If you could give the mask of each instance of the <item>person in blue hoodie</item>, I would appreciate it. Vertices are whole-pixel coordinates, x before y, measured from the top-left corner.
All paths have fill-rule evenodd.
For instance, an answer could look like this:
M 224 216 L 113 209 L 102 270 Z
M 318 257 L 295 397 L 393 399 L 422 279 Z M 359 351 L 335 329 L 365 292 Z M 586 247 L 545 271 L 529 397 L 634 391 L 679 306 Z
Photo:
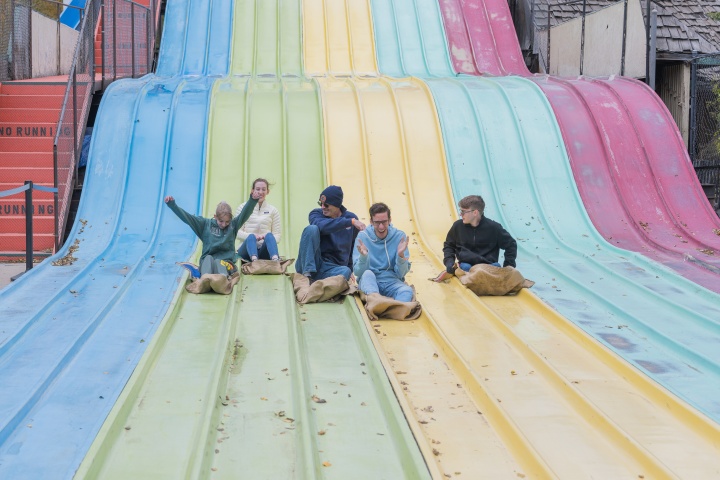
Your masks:
M 411 266 L 409 259 L 408 238 L 406 234 L 392 225 L 391 220 L 391 213 L 389 207 L 383 203 L 376 203 L 371 206 L 369 211 L 371 224 L 368 228 L 358 234 L 353 253 L 353 268 L 354 274 L 359 280 L 359 289 L 367 295 L 375 293 L 403 302 L 413 302 L 414 293 L 412 287 L 406 284 L 404 279 Z
M 352 249 L 357 234 L 365 229 L 364 223 L 359 220 L 357 215 L 347 210 L 343 205 L 343 192 L 340 186 L 330 185 L 320 195 L 318 203 L 320 207 L 312 210 L 309 214 L 309 225 L 303 231 L 301 236 L 298 255 L 295 266 L 297 273 L 307 276 L 313 281 L 340 275 L 349 281 L 352 271 Z

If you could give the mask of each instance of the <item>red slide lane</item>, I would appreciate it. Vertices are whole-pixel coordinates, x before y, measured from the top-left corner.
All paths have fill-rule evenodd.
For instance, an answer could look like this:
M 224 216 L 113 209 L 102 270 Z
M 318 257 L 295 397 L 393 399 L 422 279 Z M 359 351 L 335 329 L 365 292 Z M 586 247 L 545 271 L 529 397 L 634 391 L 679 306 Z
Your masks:
M 440 0 L 453 65 L 458 72 L 476 75 L 521 75 L 534 81 L 545 93 L 559 122 L 575 179 L 586 209 L 595 227 L 613 245 L 641 253 L 675 270 L 682 275 L 709 289 L 720 293 L 720 237 L 714 231 L 720 228 L 720 222 L 704 196 L 677 128 L 662 101 L 644 83 L 621 77 L 599 79 L 579 78 L 565 79 L 543 75 L 532 75 L 525 67 L 507 3 L 503 0 Z

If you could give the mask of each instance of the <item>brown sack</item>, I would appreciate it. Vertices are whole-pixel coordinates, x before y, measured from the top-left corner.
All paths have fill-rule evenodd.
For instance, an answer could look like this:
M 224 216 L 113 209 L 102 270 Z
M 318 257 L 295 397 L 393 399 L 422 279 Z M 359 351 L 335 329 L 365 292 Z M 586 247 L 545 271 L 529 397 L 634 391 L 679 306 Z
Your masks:
M 257 275 L 266 274 L 277 275 L 284 274 L 286 270 L 294 261 L 294 259 L 290 259 L 279 261 L 259 259 L 253 262 L 243 262 L 241 269 L 243 274 L 248 275 Z
M 366 311 L 370 320 L 373 321 L 380 319 L 409 320 L 417 319 L 422 314 L 422 307 L 416 300 L 415 294 L 412 302 L 401 302 L 377 293 L 372 293 L 367 295 L 360 291 L 360 299 L 364 302 Z
M 512 267 L 498 267 L 486 264 L 479 264 L 471 267 L 470 272 L 465 272 L 459 269 L 456 270 L 456 274 L 461 282 L 469 289 L 479 296 L 488 295 L 492 295 L 496 296 L 517 293 L 523 288 L 529 288 L 535 285 L 533 281 L 525 279 L 519 271 Z
M 221 274 L 203 274 L 200 278 L 193 281 L 185 287 L 188 292 L 196 294 L 206 293 L 212 291 L 220 294 L 229 295 L 232 291 L 234 285 L 238 282 L 240 277 L 236 274 L 229 278 L 225 275 Z
M 296 298 L 298 303 L 302 304 L 311 303 L 318 303 L 333 300 L 341 295 L 351 295 L 357 291 L 356 285 L 349 285 L 343 276 L 339 275 L 320 280 L 316 280 L 311 284 L 309 278 L 301 274 L 293 273 L 291 277 Z

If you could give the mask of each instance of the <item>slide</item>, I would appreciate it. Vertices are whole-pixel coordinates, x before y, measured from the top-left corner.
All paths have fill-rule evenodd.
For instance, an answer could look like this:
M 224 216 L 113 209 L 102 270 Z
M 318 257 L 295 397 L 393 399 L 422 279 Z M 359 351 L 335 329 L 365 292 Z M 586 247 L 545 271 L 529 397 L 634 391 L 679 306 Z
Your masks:
M 701 188 L 676 125 L 660 98 L 644 84 L 635 80 L 618 76 L 602 79 L 581 78 L 566 79 L 544 75 L 531 75 L 524 64 L 507 3 L 503 0 L 440 0 L 453 65 L 457 71 L 473 75 L 516 75 L 528 77 L 538 85 L 549 100 L 561 129 L 576 183 L 585 207 L 594 225 L 607 242 L 621 248 L 638 252 L 673 269 L 706 288 L 720 294 L 720 220 L 712 210 Z
M 572 150 L 585 148 L 585 136 L 561 138 L 563 120 L 575 110 L 559 108 L 554 96 L 539 88 L 548 77 L 531 77 L 535 82 L 514 76 L 490 78 L 428 79 L 440 115 L 451 177 L 456 198 L 481 191 L 488 199 L 488 216 L 504 224 L 520 241 L 519 267 L 529 277 L 539 282 L 532 292 L 642 370 L 717 421 L 720 417 L 715 388 L 720 358 L 713 346 L 720 336 L 718 309 L 720 297 L 639 254 L 618 249 L 617 241 L 599 236 L 588 218 L 593 219 L 587 196 L 582 203 L 580 195 L 592 182 L 605 218 L 620 217 L 630 210 L 625 196 L 615 210 L 609 208 L 598 178 L 591 174 L 579 180 Z M 517 73 L 517 55 L 504 53 L 513 43 L 508 40 L 512 27 L 508 11 L 502 14 L 498 2 L 440 2 L 446 21 L 449 50 L 457 69 L 469 51 L 479 59 L 476 66 L 496 65 L 491 73 Z M 698 203 L 695 210 L 689 202 L 695 197 L 688 186 L 698 184 L 678 146 L 673 147 L 665 141 L 666 151 L 677 155 L 673 161 L 668 153 L 653 157 L 676 174 L 655 175 L 644 169 L 643 177 L 669 182 L 644 193 L 644 208 L 670 215 L 664 206 L 684 200 L 683 215 L 688 215 L 686 227 L 706 209 Z M 592 126 L 595 133 L 602 127 L 607 141 L 624 149 L 628 144 L 620 129 L 639 132 L 633 145 L 658 143 L 659 132 L 648 138 L 653 128 L 662 129 L 663 123 L 643 121 L 653 109 L 663 112 L 639 82 L 619 79 L 611 81 L 577 80 L 575 85 L 634 86 L 635 92 L 624 91 L 625 104 L 624 124 Z M 674 259 L 701 277 L 704 284 L 718 288 L 718 279 L 711 266 L 685 261 L 679 252 Z M 605 160 L 641 167 L 633 158 L 609 155 L 596 163 L 608 170 Z M 378 49 L 388 48 L 400 52 L 383 58 L 402 58 L 404 37 L 393 43 L 378 45 Z M 618 179 L 638 179 L 625 166 L 612 168 L 623 173 Z M 463 48 L 454 31 L 472 32 Z M 609 116 L 587 108 L 586 112 L 608 122 Z M 713 223 L 708 219 L 703 230 L 712 233 Z M 567 163 L 575 166 L 575 175 L 567 174 Z M 665 124 L 668 139 L 678 136 Z M 693 176 L 694 181 L 678 181 L 684 174 Z M 596 102 L 607 107 L 611 102 L 600 97 Z M 388 71 L 397 71 L 398 63 L 389 63 Z M 496 45 L 496 49 L 480 49 L 478 45 Z M 646 241 L 639 250 L 644 253 L 650 250 Z M 422 41 L 422 45 L 438 45 L 437 41 Z M 411 39 L 418 35 L 408 31 L 404 35 Z M 409 73 L 426 74 L 424 69 Z M 634 190 L 627 185 L 626 195 Z
M 181 271 L 173 262 L 190 255 L 196 242 L 192 234 L 175 222 L 174 215 L 161 203 L 164 192 L 174 192 L 187 209 L 198 210 L 202 194 L 203 163 L 208 103 L 212 81 L 196 76 L 226 74 L 230 39 L 209 41 L 222 27 L 207 20 L 180 32 L 170 32 L 163 40 L 163 50 L 174 54 L 162 57 L 157 76 L 116 82 L 107 90 L 97 118 L 84 194 L 71 235 L 64 249 L 0 292 L 0 386 L 0 478 L 71 478 L 170 305 Z M 190 2 L 172 2 L 167 8 L 166 25 L 187 24 L 188 14 L 203 16 L 189 10 Z M 228 23 L 229 12 L 214 16 Z M 223 2 L 202 3 L 208 9 Z M 172 57 L 173 63 L 165 64 L 162 59 Z
M 249 475 L 270 478 L 353 478 L 361 467 L 363 478 L 431 478 L 354 302 L 297 306 L 291 282 L 284 276 L 244 276 L 230 296 L 177 294 L 174 304 L 75 478 L 242 478 Z M 238 205 L 247 199 L 253 179 L 263 177 L 271 180 L 269 201 L 278 207 L 284 219 L 279 251 L 293 257 L 308 216 L 325 184 L 322 114 L 317 82 L 302 77 L 299 2 L 246 2 L 236 2 L 231 76 L 214 83 L 210 111 L 204 215 L 211 215 L 220 199 Z
M 68 243 L 58 254 L 0 293 L 0 478 L 438 478 L 711 478 L 720 470 L 717 339 L 719 295 L 665 267 L 680 256 L 664 246 L 665 260 L 611 241 L 597 224 L 581 185 L 558 108 L 542 87 L 549 77 L 511 76 L 513 31 L 481 29 L 481 21 L 513 27 L 487 4 L 451 0 L 353 1 L 176 0 L 168 2 L 158 74 L 114 83 L 107 91 L 99 112 L 82 203 Z M 357 300 L 298 306 L 286 276 L 243 276 L 230 296 L 186 294 L 186 275 L 175 261 L 200 257 L 194 234 L 161 203 L 171 194 L 184 209 L 209 216 L 221 199 L 235 206 L 247 199 L 253 178 L 270 179 L 270 201 L 284 216 L 280 254 L 293 258 L 309 213 L 326 184 L 343 185 L 346 206 L 368 223 L 367 207 L 377 200 L 390 204 L 394 225 L 409 234 L 412 270 L 408 277 L 424 309 L 417 321 L 370 321 Z M 457 219 L 457 198 L 479 191 L 486 197 L 488 216 L 503 223 L 519 240 L 519 269 L 537 285 L 512 297 L 476 297 L 454 279 L 441 285 L 427 280 L 442 269 L 442 244 L 450 224 Z M 707 259 L 685 252 L 694 275 L 716 275 Z M 450 25 L 461 20 L 470 49 L 453 42 Z M 659 107 L 626 101 L 628 119 Z M 479 59 L 506 65 L 487 78 Z M 585 120 L 596 126 L 593 108 L 586 107 Z
M 598 477 L 695 475 L 698 467 L 710 473 L 717 465 L 699 465 L 682 454 L 686 439 L 665 450 L 654 441 L 658 420 L 708 452 L 715 452 L 716 425 L 602 346 L 533 295 L 524 292 L 516 298 L 476 298 L 454 281 L 445 286 L 426 281 L 441 269 L 442 241 L 457 212 L 450 184 L 460 178 L 485 191 L 502 190 L 496 183 L 484 188 L 483 180 L 493 178 L 493 173 L 479 175 L 484 158 L 492 156 L 502 162 L 501 148 L 520 159 L 539 162 L 547 155 L 560 162 L 563 193 L 574 191 L 558 126 L 541 91 L 526 79 L 504 85 L 501 80 L 427 80 L 393 80 L 382 77 L 372 80 L 341 78 L 354 72 L 335 68 L 335 76 L 320 80 L 326 127 L 328 182 L 343 185 L 349 198 L 364 198 L 365 208 L 375 201 L 386 201 L 393 209 L 393 223 L 411 236 L 412 273 L 407 279 L 414 284 L 426 314 L 417 322 L 370 322 L 371 333 L 411 410 L 410 421 L 419 423 L 420 433 L 432 442 L 434 459 L 443 474 L 487 478 L 515 476 L 575 478 Z M 501 207 L 523 215 L 522 244 L 532 229 L 542 232 L 544 226 L 519 210 L 525 199 L 513 200 L 512 196 L 526 185 L 503 178 L 508 188 Z M 393 39 L 397 31 L 384 32 L 379 25 L 393 27 L 401 22 L 387 19 L 373 3 L 375 38 Z M 610 279 L 624 275 L 631 263 L 612 256 L 599 270 Z M 543 281 L 542 289 L 547 290 L 563 276 L 542 267 L 529 270 L 528 277 Z M 585 217 L 583 233 L 589 255 L 595 255 L 601 241 Z M 395 40 L 395 45 L 440 43 L 416 32 Z M 341 10 L 336 17 L 326 16 L 326 31 L 333 25 L 351 25 L 354 17 Z M 357 58 L 359 49 L 350 44 L 334 57 L 370 64 L 370 59 Z M 621 323 L 607 326 L 606 338 L 622 340 L 628 327 Z M 610 294 L 622 296 L 621 287 L 644 279 L 640 272 Z M 537 237 L 521 259 L 537 257 L 534 247 L 541 243 Z M 703 290 L 679 277 L 673 277 L 690 292 Z M 568 210 L 583 212 L 580 200 L 574 196 Z M 663 268 L 636 256 L 641 265 L 667 273 Z M 306 63 L 324 56 L 318 51 L 306 51 Z M 531 173 L 545 183 L 544 169 L 536 167 Z M 480 115 L 497 115 L 496 119 L 480 125 Z M 481 126 L 490 131 L 479 140 L 475 132 Z M 473 143 L 471 148 L 458 149 L 463 138 Z M 551 229 L 561 228 L 548 223 L 546 237 L 556 236 Z M 699 295 L 704 308 L 717 309 Z M 379 60 L 385 45 L 377 42 Z M 584 305 L 584 288 L 576 304 Z M 701 323 L 709 319 L 697 313 L 693 313 Z M 522 110 L 522 116 L 512 117 L 514 109 Z M 403 51 L 385 58 L 402 58 Z M 420 75 L 426 62 L 417 62 Z

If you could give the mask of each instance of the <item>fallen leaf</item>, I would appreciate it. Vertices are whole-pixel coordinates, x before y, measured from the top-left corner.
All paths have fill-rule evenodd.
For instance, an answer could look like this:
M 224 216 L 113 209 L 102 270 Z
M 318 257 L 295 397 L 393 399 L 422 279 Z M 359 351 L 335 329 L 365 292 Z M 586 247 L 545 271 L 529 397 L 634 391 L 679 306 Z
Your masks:
M 326 431 L 324 430 L 320 430 L 319 432 L 318 430 L 318 435 L 322 435 L 321 436 L 326 434 Z
M 331 466 L 331 463 L 329 461 L 326 461 L 321 464 L 325 467 L 327 467 Z
M 320 398 L 316 395 L 314 395 L 311 397 L 313 402 L 318 403 L 327 403 L 325 399 Z
M 260 400 L 265 401 L 267 401 L 267 398 L 265 397 L 260 397 Z

